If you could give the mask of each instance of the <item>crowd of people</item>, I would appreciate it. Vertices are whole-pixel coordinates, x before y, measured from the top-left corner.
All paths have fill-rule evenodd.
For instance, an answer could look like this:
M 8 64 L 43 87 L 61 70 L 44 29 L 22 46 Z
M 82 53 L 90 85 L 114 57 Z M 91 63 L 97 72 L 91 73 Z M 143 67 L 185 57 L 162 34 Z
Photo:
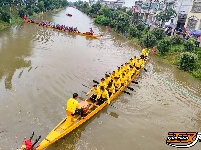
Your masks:
M 64 25 L 57 24 L 46 21 L 41 21 L 38 23 L 36 23 L 40 26 L 49 27 L 54 28 L 60 30 L 72 32 L 77 33 L 81 33 L 77 28 L 76 26 L 75 29 L 72 25 L 72 27 Z M 89 32 L 85 32 L 92 35 L 94 34 L 94 32 L 92 28 L 88 28 L 91 30 Z M 28 21 L 28 22 L 33 23 L 34 23 L 36 22 L 32 19 L 31 19 L 29 20 Z
M 90 98 L 91 101 L 94 105 L 99 106 L 105 102 L 108 102 L 106 103 L 110 104 L 110 99 L 116 92 L 120 90 L 120 88 L 127 85 L 132 79 L 135 74 L 143 67 L 144 67 L 145 61 L 148 57 L 147 49 L 146 48 L 142 50 L 142 53 L 139 59 L 135 56 L 134 57 L 130 59 L 130 61 L 125 63 L 125 64 L 118 67 L 118 69 L 109 74 L 105 74 L 105 78 L 102 78 L 99 84 L 97 85 L 98 84 L 93 85 L 93 88 L 85 95 L 87 96 L 92 92 L 93 92 L 92 96 Z M 66 111 L 73 116 L 78 114 L 81 115 L 82 118 L 84 118 L 84 114 L 83 110 L 77 101 L 78 95 L 79 94 L 75 93 L 73 94 L 73 98 L 70 98 L 67 102 L 67 106 Z

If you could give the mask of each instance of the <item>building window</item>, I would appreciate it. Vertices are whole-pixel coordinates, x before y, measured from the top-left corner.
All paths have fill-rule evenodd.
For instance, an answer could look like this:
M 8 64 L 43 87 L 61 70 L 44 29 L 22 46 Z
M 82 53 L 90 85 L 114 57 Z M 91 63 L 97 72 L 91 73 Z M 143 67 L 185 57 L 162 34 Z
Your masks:
M 192 16 L 188 18 L 187 28 L 186 26 L 187 29 L 195 30 L 197 22 L 198 22 L 198 18 L 196 16 Z

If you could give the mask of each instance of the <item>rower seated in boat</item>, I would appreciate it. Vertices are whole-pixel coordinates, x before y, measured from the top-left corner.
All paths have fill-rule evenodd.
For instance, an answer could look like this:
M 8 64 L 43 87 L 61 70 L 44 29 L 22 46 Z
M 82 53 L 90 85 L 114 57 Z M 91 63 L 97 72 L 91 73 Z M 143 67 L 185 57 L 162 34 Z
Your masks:
M 121 67 L 117 67 L 119 68 L 115 71 L 115 75 L 118 77 L 120 77 L 122 73 L 121 71 Z
M 128 82 L 132 81 L 131 80 L 131 78 L 130 69 L 127 69 L 125 73 L 125 76 Z
M 108 91 L 109 97 L 113 96 L 113 95 L 115 92 L 115 87 L 111 81 L 108 85 L 107 89 Z
M 145 61 L 142 57 L 139 61 L 140 65 L 143 67 L 144 67 Z
M 102 78 L 99 84 L 100 88 L 101 87 L 107 88 L 107 85 L 104 78 Z
M 141 68 L 141 64 L 140 63 L 138 58 L 135 64 L 136 69 L 139 70 Z
M 130 73 L 132 79 L 135 74 L 137 70 L 135 67 L 136 66 L 132 66 L 131 68 L 130 66 Z
M 109 99 L 109 95 L 107 90 L 102 86 L 100 88 L 100 92 L 97 99 L 98 103 L 97 101 L 97 105 L 101 105 L 102 104 L 106 101 L 109 103 L 110 103 Z
M 73 95 L 73 98 L 70 98 L 67 102 L 67 106 L 66 111 L 67 115 L 75 116 L 76 115 L 81 115 L 81 118 L 84 118 L 84 115 L 83 110 L 79 104 L 77 100 L 78 96 L 77 92 L 76 94 L 75 92 Z
M 115 87 L 115 92 L 117 92 L 120 88 L 121 86 L 121 82 L 119 78 L 120 77 L 116 77 L 115 75 L 113 83 Z
M 111 82 L 111 78 L 110 75 L 106 74 L 105 75 L 105 84 L 107 85 Z
M 127 76 L 126 78 L 125 73 L 123 73 L 120 78 L 121 84 L 121 86 L 127 85 Z
M 32 19 L 28 20 L 28 22 L 34 23 L 34 21 L 35 20 Z
M 90 98 L 90 99 L 92 102 L 96 102 L 97 97 L 100 92 L 100 88 L 96 85 L 92 86 L 94 87 L 85 95 L 88 96 L 93 90 L 93 94 Z
M 143 50 L 142 48 L 141 58 L 144 59 L 148 56 L 147 49 L 148 48 L 144 48 Z

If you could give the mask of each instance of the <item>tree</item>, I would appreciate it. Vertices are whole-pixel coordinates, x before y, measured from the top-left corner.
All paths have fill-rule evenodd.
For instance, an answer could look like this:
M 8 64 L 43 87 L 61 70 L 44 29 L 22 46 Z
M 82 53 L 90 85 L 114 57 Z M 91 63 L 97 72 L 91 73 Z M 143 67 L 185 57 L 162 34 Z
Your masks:
M 164 22 L 168 22 L 171 18 L 175 18 L 177 15 L 176 11 L 171 8 L 167 10 L 167 8 L 165 11 L 161 11 L 160 13 L 156 15 L 156 19 L 159 21 L 162 21 L 162 25 Z
M 152 31 L 152 32 L 155 36 L 157 40 L 161 40 L 165 35 L 164 30 L 159 28 L 154 28 Z
M 184 50 L 189 52 L 193 52 L 195 49 L 195 40 L 188 40 L 184 42 Z
M 95 17 L 95 21 L 94 19 L 95 23 L 106 26 L 108 26 L 110 21 L 109 18 L 108 18 L 103 15 L 98 16 L 96 19 Z
M 148 48 L 149 47 L 153 47 L 154 46 L 156 42 L 156 38 L 153 34 L 148 32 L 147 34 L 143 36 L 142 41 L 144 45 L 144 46 Z
M 171 43 L 169 39 L 164 39 L 158 42 L 160 43 L 157 44 L 157 48 L 161 55 L 165 55 L 170 49 L 171 47 Z
M 197 55 L 193 54 L 195 53 L 187 52 L 183 52 L 185 53 L 181 53 L 179 63 L 180 68 L 185 71 L 193 71 L 194 67 L 195 69 L 197 59 Z

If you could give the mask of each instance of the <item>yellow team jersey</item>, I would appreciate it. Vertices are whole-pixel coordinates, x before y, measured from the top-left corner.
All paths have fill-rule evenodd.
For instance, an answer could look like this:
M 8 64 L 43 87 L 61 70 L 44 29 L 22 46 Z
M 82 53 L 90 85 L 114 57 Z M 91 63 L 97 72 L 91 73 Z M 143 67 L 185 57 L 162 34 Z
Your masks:
M 137 62 L 137 58 L 134 58 L 133 61 L 133 65 Z
M 77 109 L 81 109 L 80 105 L 79 105 L 78 101 L 73 98 L 70 98 L 67 102 L 67 106 L 66 110 L 72 113 L 75 113 L 76 108 Z
M 116 70 L 115 73 L 116 76 L 119 77 L 120 77 L 122 73 L 121 70 Z
M 135 64 L 135 68 L 136 67 L 140 68 L 141 66 L 142 65 L 138 62 L 136 62 Z
M 108 85 L 111 80 L 111 77 L 106 77 L 105 80 L 105 84 Z
M 105 88 L 108 86 L 106 85 L 105 81 L 103 82 L 101 81 L 99 85 L 101 86 L 99 87 L 103 86 Z
M 137 70 L 134 66 L 134 68 L 131 69 L 133 70 L 130 70 L 130 74 L 133 75 L 136 71 Z
M 114 74 L 111 74 L 111 76 L 110 76 L 113 81 L 115 79 L 113 78 L 117 75 Z
M 120 78 L 121 82 L 121 83 L 126 84 L 127 84 L 127 79 L 125 75 L 123 78 L 123 76 Z
M 142 66 L 145 62 L 144 59 L 140 59 L 139 62 Z
M 108 87 L 108 92 L 113 93 L 115 93 L 115 87 L 112 83 L 112 85 L 109 89 Z
M 145 56 L 147 52 L 146 53 L 146 49 L 143 49 L 142 51 L 142 55 L 144 55 Z
M 118 78 L 118 80 L 114 80 L 113 83 L 115 87 L 120 88 L 121 84 L 121 82 Z
M 109 99 L 109 95 L 107 90 L 103 90 L 105 91 L 100 91 L 98 98 L 100 98 L 100 97 Z
M 127 80 L 131 80 L 131 74 L 129 72 L 125 74 L 125 76 Z
M 91 93 L 93 90 L 94 95 L 98 95 L 100 91 L 100 88 L 98 86 L 95 90 L 94 86 L 87 94 L 87 95 Z
M 132 67 L 134 63 L 133 64 L 133 60 L 130 60 L 129 63 Z

